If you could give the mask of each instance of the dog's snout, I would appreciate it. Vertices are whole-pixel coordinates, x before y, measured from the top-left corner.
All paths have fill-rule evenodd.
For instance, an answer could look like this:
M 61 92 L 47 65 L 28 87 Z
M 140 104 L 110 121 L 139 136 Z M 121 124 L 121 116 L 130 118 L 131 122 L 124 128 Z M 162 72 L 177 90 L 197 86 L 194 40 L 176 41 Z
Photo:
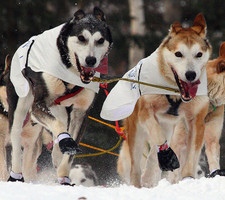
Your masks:
M 96 58 L 92 56 L 90 56 L 86 57 L 86 61 L 85 59 L 87 65 L 90 67 L 92 67 L 96 62 Z
M 194 71 L 187 71 L 185 74 L 187 80 L 189 81 L 193 81 L 196 77 L 196 72 Z

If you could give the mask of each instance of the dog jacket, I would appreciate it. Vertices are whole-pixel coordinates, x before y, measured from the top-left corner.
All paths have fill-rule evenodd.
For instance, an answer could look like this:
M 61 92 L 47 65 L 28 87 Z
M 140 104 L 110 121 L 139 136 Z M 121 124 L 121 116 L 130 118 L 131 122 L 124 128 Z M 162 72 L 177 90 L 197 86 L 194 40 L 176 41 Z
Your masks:
M 103 119 L 114 121 L 123 119 L 131 115 L 133 111 L 137 101 L 141 95 L 153 94 L 174 95 L 180 95 L 180 94 L 170 91 L 162 89 L 147 86 L 136 83 L 129 82 L 120 80 L 111 91 L 107 97 L 103 105 L 100 115 Z M 167 82 L 161 74 L 159 70 L 158 63 L 158 49 L 149 56 L 139 61 L 137 65 L 126 73 L 123 78 L 133 79 L 132 80 L 140 81 L 157 85 L 178 89 L 179 88 Z M 207 76 L 205 68 L 200 79 L 200 83 L 198 87 L 197 94 L 195 95 L 207 95 Z
M 89 84 L 85 84 L 81 81 L 79 76 L 74 73 L 73 69 L 67 69 L 65 65 L 62 63 L 61 59 L 60 54 L 57 47 L 57 39 L 64 24 L 61 25 L 46 31 L 41 34 L 32 37 L 25 43 L 18 48 L 12 59 L 10 77 L 12 83 L 13 83 L 16 92 L 19 97 L 24 97 L 28 95 L 29 89 L 29 84 L 25 77 L 23 76 L 22 71 L 25 67 L 27 61 L 27 66 L 31 68 L 34 72 L 45 72 L 66 82 L 86 88 L 90 89 L 97 93 L 99 89 L 99 83 L 90 82 Z M 96 72 L 95 76 L 99 77 L 100 73 Z

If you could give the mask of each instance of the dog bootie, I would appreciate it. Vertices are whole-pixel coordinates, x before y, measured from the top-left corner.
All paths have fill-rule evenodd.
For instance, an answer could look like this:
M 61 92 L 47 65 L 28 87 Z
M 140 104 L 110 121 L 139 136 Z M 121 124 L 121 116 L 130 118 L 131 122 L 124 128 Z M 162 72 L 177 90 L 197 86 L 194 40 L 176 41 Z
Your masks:
M 60 149 L 63 154 L 75 155 L 77 153 L 81 152 L 81 150 L 78 146 L 76 142 L 71 138 L 70 134 L 66 133 L 63 133 L 59 134 L 56 141 L 55 140 L 56 144 L 58 141 Z
M 206 177 L 212 178 L 216 176 L 217 175 L 221 176 L 225 176 L 225 170 L 224 169 L 220 170 L 222 169 L 218 169 L 213 171 Z
M 62 185 L 74 186 L 76 184 L 72 184 L 69 182 L 71 182 L 69 178 L 67 177 L 60 177 L 59 179 L 58 177 L 58 182 Z
M 178 159 L 176 155 L 172 149 L 168 146 L 167 142 L 166 141 L 163 145 L 157 146 L 158 153 L 157 154 L 158 156 L 159 166 L 162 171 L 173 171 L 175 169 L 179 168 L 180 166 Z
M 12 170 L 10 173 L 10 178 L 9 176 L 8 182 L 14 182 L 19 181 L 20 182 L 24 182 L 24 179 L 22 173 L 16 174 L 18 173 L 14 173 Z

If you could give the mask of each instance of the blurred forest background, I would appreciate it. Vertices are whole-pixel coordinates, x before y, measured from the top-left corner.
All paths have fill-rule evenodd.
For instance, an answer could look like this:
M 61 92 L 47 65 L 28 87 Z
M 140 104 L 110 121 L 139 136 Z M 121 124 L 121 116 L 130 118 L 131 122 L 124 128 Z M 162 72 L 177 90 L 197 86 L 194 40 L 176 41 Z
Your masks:
M 213 47 L 213 51 L 212 58 L 217 58 L 220 44 L 225 40 L 225 22 L 224 18 L 225 14 L 224 4 L 224 0 L 112 0 L 30 0 L 1 0 L 0 5 L 0 66 L 4 67 L 4 59 L 7 54 L 13 55 L 17 48 L 31 37 L 60 24 L 70 19 L 75 11 L 81 8 L 87 12 L 92 11 L 94 6 L 98 6 L 104 11 L 107 21 L 111 28 L 114 44 L 109 56 L 110 75 L 118 75 L 122 76 L 128 69 L 133 67 L 140 59 L 150 54 L 158 47 L 162 40 L 167 35 L 171 22 L 180 21 L 184 27 L 191 25 L 196 15 L 201 12 L 206 18 L 208 34 L 208 38 Z M 119 137 L 113 129 L 93 121 L 89 120 L 85 136 L 82 142 L 105 149 L 109 149 L 117 143 Z M 90 163 L 100 179 L 100 183 L 106 183 L 117 177 L 116 170 L 116 166 L 117 156 L 106 154 L 101 156 L 75 159 L 78 163 Z M 91 111 L 91 116 L 98 118 L 101 107 L 105 97 L 104 91 L 100 91 L 95 105 L 95 109 Z M 49 165 L 50 154 L 46 153 L 42 158 L 42 162 L 49 160 L 43 164 Z M 82 148 L 84 153 L 96 152 L 89 149 Z M 118 153 L 118 147 L 114 152 Z M 115 124 L 112 121 L 107 123 Z M 109 88 L 114 87 L 111 84 Z M 220 140 L 224 143 L 224 139 Z

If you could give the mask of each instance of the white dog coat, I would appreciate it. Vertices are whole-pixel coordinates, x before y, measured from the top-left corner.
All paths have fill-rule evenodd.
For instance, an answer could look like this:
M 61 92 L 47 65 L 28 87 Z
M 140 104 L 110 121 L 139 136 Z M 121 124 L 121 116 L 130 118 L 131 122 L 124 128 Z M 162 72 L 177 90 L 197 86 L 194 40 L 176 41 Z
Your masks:
M 137 83 L 133 83 L 120 80 L 111 91 L 107 97 L 103 105 L 100 115 L 103 119 L 114 121 L 123 119 L 131 115 L 133 111 L 137 101 L 141 95 L 152 94 L 176 95 L 180 95 L 180 94 L 170 91 L 162 89 L 141 85 Z M 161 74 L 159 70 L 158 63 L 158 50 L 154 51 L 149 57 L 143 59 L 133 68 L 126 73 L 123 77 L 124 78 L 135 80 L 171 88 L 178 89 L 178 88 L 168 83 L 165 79 Z M 207 77 L 206 70 L 204 70 L 200 79 L 200 83 L 198 87 L 197 95 L 207 95 Z
M 29 89 L 29 84 L 25 77 L 23 76 L 22 71 L 25 67 L 26 63 L 33 71 L 38 72 L 45 72 L 66 82 L 83 87 L 90 89 L 97 93 L 99 89 L 99 84 L 92 82 L 88 84 L 82 83 L 79 76 L 74 73 L 71 69 L 67 69 L 65 65 L 62 63 L 60 55 L 57 46 L 57 39 L 62 28 L 64 24 L 46 31 L 39 35 L 31 37 L 29 40 L 18 48 L 12 59 L 10 78 L 12 82 L 19 97 L 24 97 L 28 95 Z M 99 77 L 100 73 L 96 72 L 95 76 Z M 34 41 L 33 45 L 31 47 L 32 41 Z M 28 54 L 28 59 L 26 58 Z

